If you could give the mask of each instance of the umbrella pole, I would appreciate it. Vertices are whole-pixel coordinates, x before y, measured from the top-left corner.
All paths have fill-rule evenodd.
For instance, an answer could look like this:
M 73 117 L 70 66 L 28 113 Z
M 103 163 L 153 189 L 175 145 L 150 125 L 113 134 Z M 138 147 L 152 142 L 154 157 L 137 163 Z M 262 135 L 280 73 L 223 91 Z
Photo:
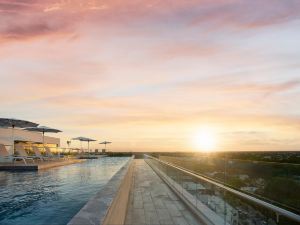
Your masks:
M 89 142 L 88 140 L 88 154 L 90 155 Z
M 43 140 L 42 138 L 43 144 L 43 150 L 45 151 L 44 136 L 44 130 L 43 132 Z
M 15 125 L 12 125 L 12 154 L 13 156 L 15 152 L 14 151 L 15 148 L 14 143 L 14 129 Z

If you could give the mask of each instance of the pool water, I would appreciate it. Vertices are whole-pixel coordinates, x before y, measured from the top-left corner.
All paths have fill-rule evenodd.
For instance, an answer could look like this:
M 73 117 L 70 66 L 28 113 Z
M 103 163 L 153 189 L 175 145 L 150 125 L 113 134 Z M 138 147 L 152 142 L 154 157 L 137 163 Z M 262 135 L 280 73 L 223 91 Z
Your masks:
M 106 157 L 101 159 L 89 160 L 85 162 L 46 170 L 27 172 L 8 172 L 0 171 L 0 225 L 66 225 L 74 215 L 84 206 L 86 202 L 100 190 L 109 180 L 129 159 L 124 157 Z

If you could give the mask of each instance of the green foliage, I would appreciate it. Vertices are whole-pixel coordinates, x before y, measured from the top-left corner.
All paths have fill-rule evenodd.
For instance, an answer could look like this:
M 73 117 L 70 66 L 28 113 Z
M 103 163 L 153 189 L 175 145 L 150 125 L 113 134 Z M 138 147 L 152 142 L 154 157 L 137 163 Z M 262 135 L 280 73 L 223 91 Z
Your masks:
M 227 184 L 231 186 L 239 189 L 240 188 L 247 185 L 246 183 L 239 178 L 237 177 L 231 177 L 227 178 Z
M 268 180 L 266 185 L 264 189 L 264 196 L 268 198 L 282 203 L 288 205 L 293 206 L 293 208 L 300 208 L 300 183 L 294 180 L 288 178 L 282 177 L 273 177 Z

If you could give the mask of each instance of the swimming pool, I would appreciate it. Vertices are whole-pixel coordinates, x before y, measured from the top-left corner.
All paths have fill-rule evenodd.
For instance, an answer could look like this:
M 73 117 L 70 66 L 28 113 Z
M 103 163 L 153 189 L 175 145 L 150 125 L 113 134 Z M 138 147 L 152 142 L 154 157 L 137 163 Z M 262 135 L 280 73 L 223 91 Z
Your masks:
M 66 225 L 74 215 L 84 206 L 86 202 L 102 188 L 108 181 L 129 159 L 124 157 L 107 157 L 95 160 L 89 160 L 85 162 L 36 172 L 0 172 L 0 225 Z

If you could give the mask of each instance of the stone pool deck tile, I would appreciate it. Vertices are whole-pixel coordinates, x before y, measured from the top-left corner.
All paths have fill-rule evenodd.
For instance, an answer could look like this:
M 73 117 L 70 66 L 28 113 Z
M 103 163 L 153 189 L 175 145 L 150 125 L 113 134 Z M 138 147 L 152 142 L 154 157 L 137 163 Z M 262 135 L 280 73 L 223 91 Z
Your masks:
M 197 221 L 195 217 L 184 204 L 180 201 L 176 195 L 161 179 L 143 159 L 135 159 L 134 163 L 133 180 L 129 198 L 126 218 L 125 223 L 127 225 L 166 225 L 170 224 L 187 225 L 198 225 L 203 223 Z

